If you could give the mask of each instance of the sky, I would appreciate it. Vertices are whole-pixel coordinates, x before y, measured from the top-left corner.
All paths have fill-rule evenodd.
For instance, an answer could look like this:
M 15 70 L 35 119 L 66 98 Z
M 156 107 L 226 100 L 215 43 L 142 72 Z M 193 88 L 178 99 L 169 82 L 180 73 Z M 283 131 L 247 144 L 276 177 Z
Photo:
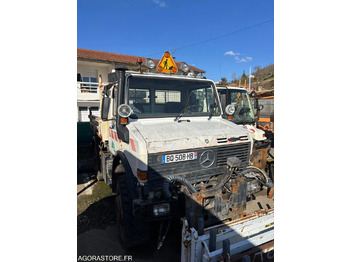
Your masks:
M 77 0 L 77 46 L 81 48 L 160 59 L 165 51 L 170 51 L 177 62 L 181 61 L 206 71 L 205 76 L 215 81 L 219 81 L 224 77 L 230 82 L 234 73 L 238 79 L 244 71 L 247 76 L 249 72 L 249 66 L 254 72 L 254 67 L 259 65 L 263 67 L 274 63 L 274 2 L 270 0 L 246 0 L 242 1 L 226 0 L 222 1 L 204 0 L 178 0 L 174 1 L 164 0 Z

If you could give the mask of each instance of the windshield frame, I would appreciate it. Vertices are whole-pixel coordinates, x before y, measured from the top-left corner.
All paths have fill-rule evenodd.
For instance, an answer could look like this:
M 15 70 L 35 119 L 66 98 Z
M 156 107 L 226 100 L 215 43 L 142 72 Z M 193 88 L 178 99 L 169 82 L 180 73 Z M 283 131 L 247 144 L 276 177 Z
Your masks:
M 235 107 L 235 112 L 234 112 L 232 120 L 229 120 L 237 124 L 250 124 L 255 123 L 255 114 L 251 101 L 249 94 L 246 89 L 240 89 L 230 88 L 226 87 L 225 89 L 223 88 L 218 88 L 218 92 L 219 94 L 224 93 L 226 96 L 226 100 L 225 102 L 226 106 L 229 105 L 234 105 Z M 247 99 L 248 106 L 250 110 L 249 114 L 250 114 L 251 119 L 247 120 L 244 120 L 237 118 L 237 101 L 235 102 L 231 101 L 231 94 L 233 93 L 240 93 L 246 97 Z M 227 115 L 225 111 L 224 114 L 227 119 Z
M 130 79 L 134 78 L 157 79 L 172 80 L 177 81 L 175 80 L 194 82 L 203 82 L 208 84 L 212 90 L 212 94 L 213 102 L 217 105 L 216 113 L 206 112 L 193 112 L 189 113 L 183 112 L 187 105 L 180 111 L 175 113 L 161 113 L 160 115 L 152 113 L 144 114 L 146 115 L 138 114 L 133 114 L 129 117 L 132 119 L 141 119 L 164 118 L 172 118 L 177 117 L 181 114 L 182 117 L 206 117 L 215 116 L 220 117 L 222 114 L 222 109 L 215 84 L 212 80 L 197 78 L 189 78 L 182 76 L 167 75 L 145 74 L 136 74 L 130 73 L 126 75 L 125 87 L 125 100 L 126 104 L 130 105 L 129 95 L 130 93 L 129 89 Z M 158 90 L 163 90 L 160 88 L 152 88 L 148 89 L 144 88 L 139 88 L 142 89 L 149 90 L 153 95 L 150 95 L 150 104 L 158 105 L 159 103 L 156 102 L 154 95 Z M 180 88 L 178 89 L 165 89 L 171 91 L 177 91 L 181 90 Z M 189 95 L 182 99 L 188 100 L 189 99 Z M 137 88 L 131 88 L 134 89 L 139 89 Z

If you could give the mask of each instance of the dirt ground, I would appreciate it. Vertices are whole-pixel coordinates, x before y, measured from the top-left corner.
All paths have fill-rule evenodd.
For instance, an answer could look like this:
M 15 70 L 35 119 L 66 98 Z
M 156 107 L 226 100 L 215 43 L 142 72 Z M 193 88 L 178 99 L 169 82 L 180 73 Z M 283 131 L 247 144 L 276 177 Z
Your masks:
M 166 261 L 171 262 L 180 261 L 181 245 L 180 247 L 181 231 L 181 227 L 180 222 L 173 221 L 163 246 L 158 253 L 156 250 L 159 225 L 153 225 L 151 240 L 147 246 L 138 248 L 130 249 L 123 247 L 116 224 L 115 196 L 112 192 L 111 188 L 102 181 L 97 181 L 91 165 L 88 169 L 81 159 L 78 164 L 84 172 L 78 173 L 77 194 L 77 250 L 78 248 L 77 259 L 80 256 L 98 255 L 103 256 L 132 256 L 132 261 L 142 262 L 155 261 Z

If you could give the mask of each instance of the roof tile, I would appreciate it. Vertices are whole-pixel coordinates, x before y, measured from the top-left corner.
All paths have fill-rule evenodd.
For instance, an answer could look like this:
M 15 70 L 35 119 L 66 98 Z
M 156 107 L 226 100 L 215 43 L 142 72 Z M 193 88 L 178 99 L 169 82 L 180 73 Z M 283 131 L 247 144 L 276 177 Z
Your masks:
M 145 57 L 141 57 L 128 55 L 119 54 L 108 52 L 92 50 L 91 50 L 79 48 L 77 50 L 77 57 L 79 58 L 83 58 L 97 60 L 116 62 L 132 64 L 136 64 L 137 59 L 140 58 L 142 59 L 142 63 L 145 64 Z M 205 71 L 189 65 L 190 68 L 196 72 L 201 73 L 205 73 Z M 180 62 L 175 62 L 178 68 L 179 67 L 181 62 Z M 154 59 L 157 64 L 160 60 L 158 59 Z

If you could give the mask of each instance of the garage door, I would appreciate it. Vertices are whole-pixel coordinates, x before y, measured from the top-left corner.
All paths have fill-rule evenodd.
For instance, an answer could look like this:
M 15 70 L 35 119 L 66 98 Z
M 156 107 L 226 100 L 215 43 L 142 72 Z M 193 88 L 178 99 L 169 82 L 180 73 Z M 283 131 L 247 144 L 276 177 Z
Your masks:
M 91 107 L 90 110 L 91 108 L 92 115 L 99 116 L 100 116 L 100 114 L 99 107 Z
M 88 116 L 89 114 L 88 107 L 79 107 L 78 110 L 78 122 L 88 122 L 89 120 Z
M 91 111 L 92 115 L 99 116 L 100 116 L 100 114 L 99 107 L 83 107 L 79 107 L 78 110 L 78 122 L 88 122 L 90 121 L 88 115 L 89 117 L 89 108 L 91 109 Z

